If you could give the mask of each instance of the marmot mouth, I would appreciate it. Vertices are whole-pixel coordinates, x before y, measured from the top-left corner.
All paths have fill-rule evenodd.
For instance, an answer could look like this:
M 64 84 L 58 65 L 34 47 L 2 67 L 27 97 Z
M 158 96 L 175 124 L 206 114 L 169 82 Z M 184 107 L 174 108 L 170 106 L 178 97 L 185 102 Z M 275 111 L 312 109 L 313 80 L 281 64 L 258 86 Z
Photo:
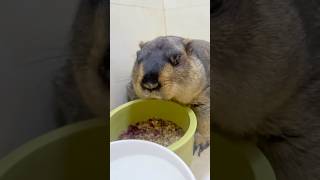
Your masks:
M 154 83 L 141 83 L 141 86 L 143 90 L 151 92 L 154 91 L 160 91 L 161 87 L 161 84 L 158 82 Z
M 163 99 L 165 98 L 161 95 L 160 90 L 150 90 L 152 91 L 148 90 L 143 90 L 143 92 L 142 96 L 145 98 L 161 99 Z

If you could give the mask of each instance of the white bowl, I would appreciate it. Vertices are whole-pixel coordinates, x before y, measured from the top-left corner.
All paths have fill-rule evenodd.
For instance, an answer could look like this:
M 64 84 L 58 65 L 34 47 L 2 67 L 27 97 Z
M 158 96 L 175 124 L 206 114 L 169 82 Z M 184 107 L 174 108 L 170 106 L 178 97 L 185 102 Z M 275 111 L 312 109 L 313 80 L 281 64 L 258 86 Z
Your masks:
M 177 180 L 196 180 L 194 176 L 189 168 L 182 159 L 170 150 L 165 147 L 152 142 L 140 140 L 121 140 L 117 141 L 111 142 L 110 149 L 110 174 L 111 180 Z

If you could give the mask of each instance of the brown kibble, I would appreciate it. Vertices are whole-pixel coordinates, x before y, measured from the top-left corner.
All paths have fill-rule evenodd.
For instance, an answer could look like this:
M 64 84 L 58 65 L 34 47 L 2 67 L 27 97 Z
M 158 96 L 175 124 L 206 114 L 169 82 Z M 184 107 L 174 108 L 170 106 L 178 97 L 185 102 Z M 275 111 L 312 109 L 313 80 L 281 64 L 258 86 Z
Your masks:
M 168 146 L 176 141 L 182 137 L 184 133 L 183 129 L 171 121 L 164 120 L 157 118 L 152 118 L 145 121 L 139 122 L 135 124 L 129 126 L 127 130 L 122 133 L 119 137 L 120 141 L 122 139 L 138 139 L 150 141 L 157 143 L 164 146 Z

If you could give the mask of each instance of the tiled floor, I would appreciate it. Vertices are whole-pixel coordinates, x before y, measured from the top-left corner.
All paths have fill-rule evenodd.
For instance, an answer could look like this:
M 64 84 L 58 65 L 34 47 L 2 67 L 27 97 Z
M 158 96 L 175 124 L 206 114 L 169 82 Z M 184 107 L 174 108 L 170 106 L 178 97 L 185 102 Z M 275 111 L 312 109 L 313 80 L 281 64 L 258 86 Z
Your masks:
M 198 155 L 195 155 L 193 161 L 191 165 L 191 169 L 195 176 L 197 180 L 210 180 L 210 147 L 203 151 L 202 153 L 199 158 Z

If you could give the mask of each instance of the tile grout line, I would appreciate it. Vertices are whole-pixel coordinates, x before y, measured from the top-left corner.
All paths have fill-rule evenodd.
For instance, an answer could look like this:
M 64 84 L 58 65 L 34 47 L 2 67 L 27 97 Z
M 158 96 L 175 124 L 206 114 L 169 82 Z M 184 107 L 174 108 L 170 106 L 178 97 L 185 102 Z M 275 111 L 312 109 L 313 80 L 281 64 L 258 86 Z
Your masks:
M 163 13 L 164 23 L 165 35 L 167 36 L 168 35 L 167 32 L 167 26 L 166 15 L 165 0 L 162 0 L 162 7 Z
M 195 5 L 189 6 L 185 5 L 177 7 L 172 7 L 166 8 L 166 10 L 170 10 L 185 9 L 190 9 L 195 8 L 208 7 L 209 6 L 210 8 L 210 4 L 197 4 L 199 5 Z
M 150 7 L 146 6 L 135 5 L 129 4 L 120 3 L 110 2 L 111 5 L 114 5 L 128 7 L 132 7 L 145 8 L 149 9 L 162 10 L 163 8 Z

